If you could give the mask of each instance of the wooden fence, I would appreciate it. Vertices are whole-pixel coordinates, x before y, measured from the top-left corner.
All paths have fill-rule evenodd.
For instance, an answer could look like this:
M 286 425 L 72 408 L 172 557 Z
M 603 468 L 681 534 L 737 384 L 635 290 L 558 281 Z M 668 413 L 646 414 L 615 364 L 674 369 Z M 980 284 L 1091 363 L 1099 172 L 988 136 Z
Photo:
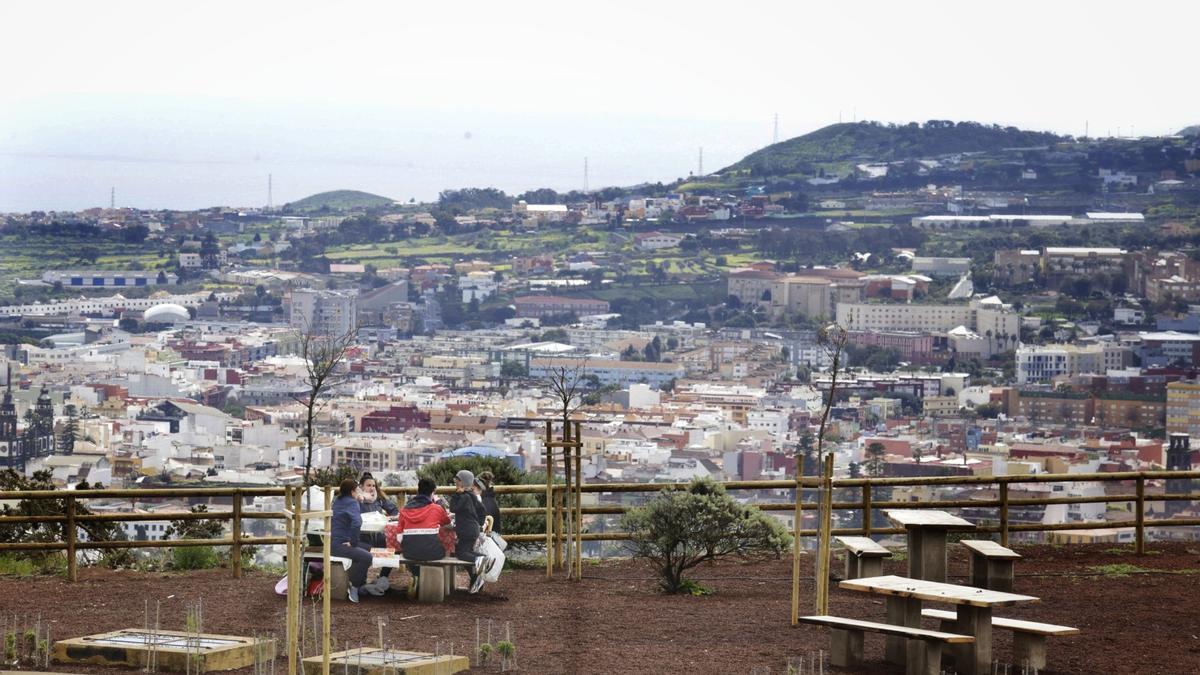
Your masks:
M 1135 472 L 948 477 L 834 479 L 834 491 L 856 490 L 861 497 L 853 501 L 834 501 L 834 511 L 868 514 L 891 508 L 973 508 L 996 509 L 996 518 L 979 523 L 978 533 L 998 533 L 1002 544 L 1008 545 L 1010 533 L 1134 527 L 1137 554 L 1144 553 L 1146 528 L 1200 526 L 1200 518 L 1146 519 L 1146 502 L 1200 500 L 1200 493 L 1146 493 L 1147 481 L 1200 480 L 1200 471 L 1145 471 Z M 16 515 L 0 515 L 0 525 L 53 523 L 63 525 L 64 541 L 0 542 L 0 553 L 15 551 L 66 551 L 68 578 L 77 580 L 77 551 L 85 550 L 212 546 L 230 547 L 232 575 L 241 576 L 243 546 L 285 544 L 284 536 L 247 536 L 243 531 L 244 521 L 251 519 L 284 520 L 284 512 L 245 511 L 244 500 L 260 497 L 284 497 L 284 487 L 259 488 L 181 488 L 20 491 L 0 492 L 0 501 L 21 501 L 30 506 L 41 501 L 62 502 L 52 513 Z M 230 536 L 217 539 L 89 541 L 78 536 L 79 525 L 89 522 L 111 523 L 185 520 L 231 521 Z M 1011 523 L 1011 507 L 1095 504 L 1100 503 L 1131 503 L 1135 519 L 1131 525 L 1098 520 L 1055 523 Z M 232 510 L 195 513 L 76 513 L 79 502 L 97 499 L 122 499 L 136 502 L 160 499 L 203 499 L 230 498 Z M 1067 482 L 1133 483 L 1133 494 L 1010 498 L 1011 485 Z M 997 497 L 909 501 L 875 500 L 877 489 L 890 487 L 973 488 L 995 487 Z M 787 491 L 788 498 L 751 504 L 765 511 L 793 511 L 796 480 L 757 480 L 721 482 L 727 491 Z M 641 493 L 687 489 L 687 483 L 607 483 L 582 485 L 583 493 L 595 494 Z M 505 535 L 509 541 L 535 543 L 553 541 L 558 548 L 563 545 L 561 496 L 567 487 L 559 483 L 554 489 L 554 518 L 547 533 Z M 903 533 L 901 528 L 873 528 L 873 517 L 859 517 L 859 527 L 834 528 L 833 534 L 885 535 Z M 545 486 L 531 484 L 496 486 L 497 494 L 527 494 L 546 498 Z M 582 515 L 620 515 L 632 507 L 617 504 L 596 504 L 581 507 Z M 627 533 L 617 531 L 583 532 L 583 541 L 617 541 L 629 538 Z M 547 511 L 542 507 L 502 508 L 502 515 L 544 515 Z M 415 488 L 383 488 L 383 492 L 402 501 Z M 816 489 L 820 479 L 807 477 L 800 482 L 805 489 Z M 801 511 L 817 511 L 817 502 L 803 502 Z M 814 536 L 817 530 L 800 528 L 799 536 Z

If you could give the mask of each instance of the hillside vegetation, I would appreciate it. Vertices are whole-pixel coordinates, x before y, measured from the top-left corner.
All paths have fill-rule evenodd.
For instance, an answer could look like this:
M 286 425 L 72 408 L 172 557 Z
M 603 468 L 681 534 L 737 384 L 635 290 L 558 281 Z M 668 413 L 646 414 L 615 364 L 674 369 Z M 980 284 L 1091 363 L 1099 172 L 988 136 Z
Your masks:
M 963 152 L 995 152 L 1006 148 L 1044 146 L 1064 139 L 1052 133 L 1026 131 L 1011 127 L 989 126 L 973 122 L 930 121 L 922 125 L 915 123 L 899 126 L 886 126 L 875 122 L 842 123 L 831 125 L 810 133 L 768 146 L 751 154 L 721 172 L 750 170 L 751 175 L 777 175 L 814 172 L 816 164 L 851 160 L 890 161 L 914 159 Z
M 1178 135 L 1187 137 L 1188 136 L 1200 136 L 1200 125 L 1192 125 L 1181 130 Z
M 335 190 L 312 195 L 284 206 L 284 211 L 299 212 L 332 211 L 346 211 L 358 208 L 372 208 L 386 206 L 391 204 L 395 201 L 389 198 L 357 190 Z

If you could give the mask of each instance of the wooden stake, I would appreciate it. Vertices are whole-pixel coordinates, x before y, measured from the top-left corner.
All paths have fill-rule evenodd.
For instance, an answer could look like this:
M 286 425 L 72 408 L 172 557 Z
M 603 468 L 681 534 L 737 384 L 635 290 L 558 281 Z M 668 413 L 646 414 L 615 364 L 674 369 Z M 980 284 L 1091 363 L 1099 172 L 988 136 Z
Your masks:
M 582 467 L 582 447 L 581 422 L 575 422 L 574 439 L 576 488 L 575 493 L 575 516 L 574 520 L 575 526 L 575 547 L 576 557 L 575 564 L 577 581 L 582 580 L 582 488 L 583 484 Z
M 1136 555 L 1142 555 L 1145 553 L 1145 536 L 1144 532 L 1145 512 L 1145 477 L 1139 476 L 1136 481 L 1136 511 L 1135 515 L 1136 531 Z
M 231 549 L 231 566 L 234 578 L 240 578 L 242 574 L 242 500 L 240 490 L 233 496 L 231 533 L 233 543 Z
M 800 567 L 802 519 L 802 507 L 803 489 L 802 485 L 803 471 L 803 458 L 798 458 L 796 465 L 796 476 L 794 490 L 795 503 L 794 508 L 792 584 L 791 625 L 798 625 L 800 599 Z
M 66 502 L 66 522 L 64 526 L 66 531 L 66 549 L 68 572 L 68 578 L 70 582 L 75 582 L 78 580 L 77 569 L 77 558 L 76 549 L 77 535 L 75 518 L 76 514 L 76 502 L 74 497 L 67 497 Z
M 1000 531 L 1001 545 L 1005 547 L 1009 546 L 1009 485 L 1006 481 L 999 484 L 1000 512 Z
M 287 524 L 288 538 L 288 625 L 287 645 L 288 651 L 288 675 L 299 675 L 297 658 L 298 642 L 298 616 L 301 610 L 299 599 L 300 595 L 300 568 L 298 550 L 299 525 L 302 521 L 300 515 L 302 506 L 301 489 L 289 486 L 287 503 L 290 514 Z
M 330 581 L 332 577 L 331 568 L 332 487 L 324 486 L 324 505 L 323 509 L 326 513 L 323 519 L 325 534 L 322 538 L 323 542 L 322 559 L 325 581 L 323 588 L 322 599 L 322 675 L 330 675 L 331 629 L 331 605 L 332 585 Z
M 825 456 L 821 492 L 821 505 L 819 531 L 817 576 L 816 583 L 818 596 L 816 612 L 823 615 L 828 613 L 829 573 L 830 569 L 832 510 L 832 497 L 833 455 L 830 453 Z
M 553 511 L 554 507 L 553 482 L 553 473 L 554 469 L 552 424 L 551 420 L 546 420 L 545 442 L 546 458 L 545 466 L 546 474 L 545 517 L 546 539 L 546 578 L 552 577 L 554 560 L 553 533 Z

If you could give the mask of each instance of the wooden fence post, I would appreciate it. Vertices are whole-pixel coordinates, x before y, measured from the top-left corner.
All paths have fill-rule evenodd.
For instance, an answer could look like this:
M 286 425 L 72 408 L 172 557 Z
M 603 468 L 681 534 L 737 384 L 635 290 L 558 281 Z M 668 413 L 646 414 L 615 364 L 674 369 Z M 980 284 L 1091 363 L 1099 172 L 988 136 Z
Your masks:
M 1145 508 L 1145 476 L 1139 475 L 1136 481 L 1136 510 L 1135 519 L 1136 525 L 1136 553 L 1142 556 L 1145 552 L 1145 535 L 1144 530 Z
M 322 594 L 322 675 L 330 675 L 331 629 L 331 603 L 332 583 L 326 583 L 325 590 Z M 323 570 L 327 580 L 331 580 L 332 574 L 327 570 L 331 570 L 332 510 L 333 499 L 331 486 L 324 486 L 324 508 L 325 514 L 323 520 L 324 531 L 322 553 Z
M 582 451 L 581 422 L 574 422 L 575 462 L 574 466 L 576 482 L 575 492 L 574 517 L 575 558 L 576 580 L 582 580 L 582 488 L 583 484 L 582 469 Z
M 66 497 L 66 520 L 64 525 L 65 531 L 68 578 L 70 582 L 76 582 L 78 578 L 77 573 L 77 560 L 76 545 L 77 541 L 76 520 L 76 502 L 74 497 Z
M 1009 545 L 1009 482 L 1001 482 L 999 486 L 1000 510 L 1000 531 L 1001 545 L 1005 547 Z
M 231 562 L 234 579 L 242 577 L 242 502 L 241 491 L 237 490 L 233 498 L 232 511 L 232 533 Z
M 545 448 L 546 456 L 545 460 L 546 478 L 545 509 L 545 525 L 546 575 L 549 579 L 553 574 L 554 555 L 553 536 L 553 512 L 554 508 L 553 479 L 554 464 L 553 459 L 553 447 L 552 424 L 550 420 L 546 420 L 545 441 Z
M 872 536 L 872 489 L 871 484 L 867 483 L 862 486 L 862 503 L 861 508 L 863 516 L 863 525 L 862 529 L 864 534 L 868 538 Z

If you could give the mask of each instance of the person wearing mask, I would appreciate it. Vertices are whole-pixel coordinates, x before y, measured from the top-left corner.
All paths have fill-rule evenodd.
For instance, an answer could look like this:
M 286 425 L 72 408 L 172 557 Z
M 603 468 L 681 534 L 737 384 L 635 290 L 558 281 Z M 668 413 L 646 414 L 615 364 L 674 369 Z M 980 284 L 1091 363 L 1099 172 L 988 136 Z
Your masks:
M 408 560 L 440 560 L 446 556 L 446 552 L 438 536 L 441 527 L 451 523 L 450 515 L 442 505 L 434 501 L 435 483 L 431 478 L 421 478 L 418 483 L 416 495 L 409 499 L 399 513 L 397 536 L 401 539 L 403 557 Z M 410 597 L 416 596 L 419 579 L 419 567 L 415 565 L 407 565 L 412 578 L 408 591 Z
M 361 512 L 357 497 L 358 483 L 352 479 L 344 479 L 338 488 L 338 495 L 332 506 L 331 531 L 331 552 L 333 556 L 351 559 L 351 565 L 348 572 L 348 596 L 350 601 L 355 603 L 359 602 L 359 590 L 365 585 L 368 572 L 373 562 L 373 557 L 369 550 L 369 546 L 365 547 L 361 544 Z
M 470 593 L 477 593 L 482 586 L 484 579 L 482 572 L 486 562 L 485 557 L 475 551 L 476 542 L 480 534 L 485 516 L 482 503 L 473 490 L 475 479 L 472 472 L 464 469 L 458 472 L 454 478 L 455 490 L 449 501 L 449 508 L 455 517 L 455 530 L 457 541 L 455 556 L 461 560 L 473 563 L 470 573 L 471 582 Z
M 489 471 L 483 471 L 475 479 L 485 515 L 492 517 L 492 532 L 502 535 L 500 511 L 494 487 L 494 475 Z
M 399 510 L 396 504 L 379 493 L 377 481 L 370 472 L 364 472 L 361 477 L 359 483 L 359 503 L 361 514 L 369 513 L 382 512 L 391 517 L 398 516 Z M 389 589 L 391 568 L 383 568 L 375 581 L 363 589 L 374 595 L 382 595 Z M 362 532 L 360 542 L 366 549 L 387 547 L 386 537 L 383 532 Z

